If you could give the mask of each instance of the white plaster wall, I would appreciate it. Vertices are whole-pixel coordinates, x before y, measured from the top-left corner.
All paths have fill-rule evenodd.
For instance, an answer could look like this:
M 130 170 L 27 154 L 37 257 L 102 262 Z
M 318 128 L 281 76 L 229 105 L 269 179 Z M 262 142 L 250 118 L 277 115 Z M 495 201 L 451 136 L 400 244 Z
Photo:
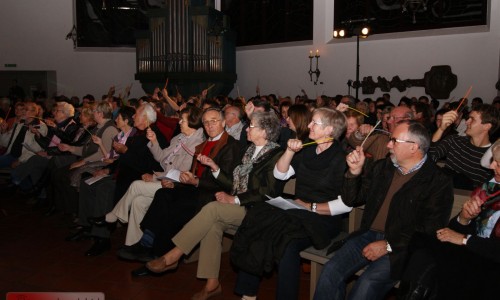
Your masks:
M 401 79 L 420 79 L 434 65 L 450 65 L 454 74 L 458 75 L 458 85 L 450 96 L 457 99 L 463 96 L 470 85 L 474 86 L 470 97 L 482 97 L 485 102 L 490 102 L 498 93 L 494 86 L 498 79 L 500 42 L 500 20 L 494 16 L 500 16 L 500 1 L 491 1 L 491 22 L 489 32 L 402 38 L 391 38 L 378 35 L 360 42 L 360 78 L 371 75 L 376 82 L 379 75 L 391 81 L 393 76 L 399 75 Z M 347 79 L 355 80 L 356 44 L 354 38 L 349 41 L 330 40 L 333 25 L 333 0 L 315 0 L 314 40 L 307 45 L 257 49 L 237 49 L 237 64 L 238 84 L 241 95 L 254 96 L 257 81 L 260 85 L 262 94 L 275 93 L 294 96 L 300 93 L 300 87 L 304 88 L 310 97 L 324 93 L 331 95 L 347 93 Z M 320 80 L 325 84 L 315 86 L 310 82 L 308 73 L 309 61 L 307 57 L 310 50 L 320 49 Z M 424 95 L 424 88 L 415 87 L 401 93 L 395 89 L 391 89 L 391 100 L 396 103 L 402 95 L 417 96 Z M 360 98 L 369 97 L 375 98 L 383 94 L 378 88 L 374 95 L 363 95 L 360 88 Z
M 58 92 L 67 96 L 81 96 L 90 93 L 99 98 L 102 94 L 106 94 L 108 89 L 112 85 L 125 85 L 135 82 L 131 94 L 135 96 L 144 95 L 139 83 L 134 80 L 135 66 L 135 52 L 92 52 L 74 51 L 72 40 L 64 40 L 73 25 L 73 0 L 45 0 L 41 1 L 29 0 L 1 0 L 0 5 L 0 70 L 49 70 L 56 71 Z M 5 63 L 17 63 L 17 68 L 4 68 Z

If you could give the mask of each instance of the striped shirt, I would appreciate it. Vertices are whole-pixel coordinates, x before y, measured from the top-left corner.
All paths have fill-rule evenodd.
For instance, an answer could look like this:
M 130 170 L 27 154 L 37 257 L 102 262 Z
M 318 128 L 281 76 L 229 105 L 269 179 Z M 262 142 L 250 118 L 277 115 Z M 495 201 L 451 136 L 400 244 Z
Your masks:
M 482 167 L 480 163 L 483 155 L 487 150 L 489 146 L 481 147 L 474 146 L 470 141 L 470 137 L 454 135 L 451 135 L 436 143 L 432 143 L 428 153 L 435 162 L 441 159 L 445 159 L 445 167 L 466 176 L 472 180 L 475 186 L 479 186 L 483 183 L 489 180 L 492 176 L 491 170 Z

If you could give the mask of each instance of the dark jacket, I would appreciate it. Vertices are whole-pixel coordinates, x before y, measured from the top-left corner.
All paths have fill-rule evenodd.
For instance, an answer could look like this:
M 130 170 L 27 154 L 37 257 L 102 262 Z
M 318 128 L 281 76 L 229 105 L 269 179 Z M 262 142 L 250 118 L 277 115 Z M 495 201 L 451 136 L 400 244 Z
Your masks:
M 283 151 L 278 147 L 266 153 L 262 161 L 254 165 L 249 175 L 247 191 L 238 195 L 238 197 L 242 206 L 247 206 L 257 202 L 268 200 L 267 196 L 276 197 L 281 194 L 284 186 L 283 181 L 277 180 L 273 175 L 274 166 L 283 153 Z M 225 190 L 231 190 L 233 183 L 233 173 L 228 173 L 222 170 L 216 180 L 225 186 Z
M 429 157 L 421 168 L 414 176 L 395 193 L 389 208 L 385 229 L 385 237 L 391 246 L 393 252 L 389 254 L 391 265 L 391 277 L 399 280 L 406 262 L 409 242 L 416 232 L 424 234 L 431 237 L 435 237 L 436 230 L 445 227 L 450 217 L 453 201 L 453 188 L 451 179 L 438 169 Z M 393 176 L 396 169 L 391 160 L 387 158 L 374 163 L 372 168 L 366 172 L 366 175 L 352 178 L 345 176 L 342 194 L 343 202 L 349 206 L 357 206 L 366 205 L 361 223 L 360 232 L 369 230 L 384 200 L 392 181 Z
M 484 238 L 477 235 L 476 227 L 477 223 L 473 220 L 467 225 L 463 225 L 458 222 L 456 216 L 450 220 L 448 227 L 453 230 L 467 235 L 471 235 L 467 242 L 466 248 L 475 254 L 496 262 L 496 263 L 500 263 L 500 240 L 495 235 L 493 230 L 489 238 Z M 500 228 L 500 219 L 498 219 L 495 224 L 494 228 Z
M 240 161 L 241 155 L 240 146 L 237 140 L 236 140 L 225 132 L 224 132 L 216 145 L 211 150 L 209 157 L 220 167 L 221 173 L 231 174 Z M 231 186 L 229 188 L 213 177 L 210 168 L 206 167 L 204 170 L 199 180 L 198 188 L 203 190 L 199 194 L 199 201 L 201 206 L 202 206 L 211 201 L 215 200 L 215 193 L 221 191 L 225 191 L 229 193 L 231 190 Z M 195 154 L 192 165 L 191 170 L 192 174 L 196 174 L 195 171 L 199 163 Z M 196 154 L 200 153 L 208 140 L 195 147 L 195 152 Z M 183 185 L 180 183 L 175 186 L 179 185 Z
M 68 144 L 72 142 L 79 127 L 79 125 L 75 122 L 73 118 L 67 118 L 67 119 L 59 123 L 54 127 L 48 126 L 48 133 L 45 137 L 41 136 L 36 139 L 38 143 L 39 143 L 41 147 L 46 148 L 49 146 L 51 140 L 54 135 L 60 139 L 62 143 Z

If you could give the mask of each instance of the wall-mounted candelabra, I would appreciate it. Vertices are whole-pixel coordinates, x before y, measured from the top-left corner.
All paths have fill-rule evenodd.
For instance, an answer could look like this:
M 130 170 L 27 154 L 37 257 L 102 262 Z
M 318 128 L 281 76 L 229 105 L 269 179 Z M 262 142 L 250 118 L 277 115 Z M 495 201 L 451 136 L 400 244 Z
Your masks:
M 319 69 L 319 60 L 320 56 L 319 54 L 319 50 L 316 50 L 316 52 L 314 56 L 312 51 L 309 52 L 310 68 L 308 72 L 308 73 L 310 77 L 310 81 L 313 82 L 313 73 L 315 76 L 314 85 L 318 85 L 317 84 L 319 80 L 320 74 L 321 73 Z M 312 65 L 313 58 L 314 58 L 316 58 L 316 68 L 313 72 Z M 323 82 L 320 82 L 318 83 L 323 84 Z

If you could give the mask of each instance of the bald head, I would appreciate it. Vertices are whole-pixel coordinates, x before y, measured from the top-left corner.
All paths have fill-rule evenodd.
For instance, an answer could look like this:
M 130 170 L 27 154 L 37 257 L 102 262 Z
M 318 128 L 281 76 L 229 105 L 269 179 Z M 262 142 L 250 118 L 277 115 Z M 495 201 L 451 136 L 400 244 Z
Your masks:
M 408 107 L 403 106 L 399 106 L 395 108 L 390 112 L 390 116 L 387 122 L 387 124 L 388 128 L 391 133 L 393 132 L 395 128 L 397 123 L 403 120 L 409 120 L 413 119 L 412 110 Z

